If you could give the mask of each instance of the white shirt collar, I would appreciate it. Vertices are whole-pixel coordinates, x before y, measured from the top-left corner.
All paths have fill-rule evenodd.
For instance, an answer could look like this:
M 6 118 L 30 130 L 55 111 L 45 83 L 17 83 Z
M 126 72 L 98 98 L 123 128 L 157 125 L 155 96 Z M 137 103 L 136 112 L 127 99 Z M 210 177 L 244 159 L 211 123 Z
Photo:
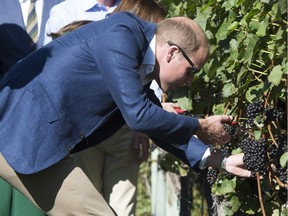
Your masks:
M 89 7 L 87 4 L 87 7 L 85 11 L 86 12 L 96 12 L 92 10 L 94 9 L 93 8 L 97 6 L 97 5 L 100 6 L 104 6 L 103 4 L 98 2 L 98 0 L 95 4 L 95 0 L 92 1 L 90 0 L 89 5 Z M 106 11 L 104 12 L 112 13 L 117 6 L 120 2 L 122 0 L 116 0 L 113 5 L 113 6 L 110 7 L 109 10 L 105 10 L 107 9 L 105 8 L 106 9 L 102 8 Z M 93 11 L 90 11 L 91 10 Z
M 153 80 L 147 78 L 147 75 L 154 71 L 155 63 L 155 59 L 156 41 L 156 35 L 154 35 L 145 54 L 143 61 L 139 69 L 138 73 L 139 73 L 142 84 L 143 85 L 147 84 L 149 82 Z

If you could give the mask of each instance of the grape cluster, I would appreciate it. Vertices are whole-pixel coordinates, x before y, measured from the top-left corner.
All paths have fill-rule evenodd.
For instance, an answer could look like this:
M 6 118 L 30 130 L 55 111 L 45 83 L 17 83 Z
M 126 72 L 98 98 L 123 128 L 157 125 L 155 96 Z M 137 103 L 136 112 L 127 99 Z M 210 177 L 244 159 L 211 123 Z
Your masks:
M 274 166 L 275 164 L 276 169 L 275 173 L 278 178 L 279 178 L 281 182 L 288 184 L 288 170 L 287 166 L 283 167 L 281 167 L 280 162 L 280 160 L 279 160 L 284 153 L 287 153 L 288 147 L 287 140 L 285 135 L 279 135 L 281 136 L 276 136 L 277 144 L 278 147 L 274 149 L 274 155 L 272 154 L 274 156 L 272 159 Z
M 228 143 L 227 143 L 224 145 L 219 147 L 219 148 L 222 152 L 222 155 L 230 155 L 233 150 L 234 148 L 235 150 L 234 144 L 230 142 Z
M 226 171 L 223 172 L 225 173 L 223 173 L 225 177 L 229 180 L 232 180 L 235 176 L 232 174 Z
M 279 112 L 276 108 L 269 106 L 270 107 L 266 107 L 264 111 L 264 115 L 266 116 L 265 122 L 268 123 L 272 122 L 270 121 L 275 121 L 275 120 L 280 118 L 283 117 L 284 112 L 283 114 L 283 112 Z
M 248 124 L 251 126 L 253 126 L 256 119 L 257 123 L 263 123 L 262 120 L 263 118 L 264 104 L 263 100 L 259 100 L 257 99 L 252 102 L 252 103 L 247 106 L 247 110 L 246 112 L 248 119 Z
M 223 126 L 224 130 L 231 136 L 236 136 L 237 134 L 237 126 L 235 122 L 233 122 L 230 124 L 224 123 Z
M 276 176 L 279 178 L 282 183 L 284 183 L 288 184 L 288 172 L 287 168 L 282 167 L 278 167 L 275 172 Z
M 281 188 L 279 188 L 278 193 L 277 192 L 279 199 L 280 199 L 282 203 L 287 205 L 288 201 L 287 202 L 288 193 L 287 189 L 283 187 Z
M 230 173 L 213 169 L 208 169 L 207 176 L 208 183 L 212 185 L 216 183 L 218 187 L 214 187 L 215 190 L 222 189 L 222 179 L 228 180 L 233 178 L 237 182 L 236 193 L 240 194 L 247 193 L 239 209 L 234 215 L 246 215 L 247 211 L 246 207 L 255 203 L 259 203 L 258 190 L 271 192 L 271 196 L 279 202 L 287 206 L 288 204 L 287 198 L 288 172 L 288 163 L 284 154 L 288 154 L 287 135 L 287 104 L 271 98 L 261 98 L 254 100 L 251 104 L 247 104 L 246 111 L 243 117 L 242 111 L 237 116 L 237 123 L 223 124 L 223 128 L 231 137 L 230 142 L 220 147 L 224 154 L 236 154 L 240 152 L 244 153 L 243 161 L 245 168 L 251 172 L 251 178 L 245 178 L 235 177 Z M 258 187 L 256 177 L 258 175 L 269 180 L 271 186 L 276 186 L 272 190 L 261 183 L 260 188 Z M 219 194 L 213 196 L 214 205 L 218 201 Z
M 277 140 L 278 149 L 277 153 L 279 157 L 280 156 L 285 152 L 288 150 L 287 137 L 285 134 L 283 134 L 275 136 L 276 141 Z
M 251 171 L 252 178 L 253 177 L 255 177 L 258 171 L 259 175 L 264 176 L 267 174 L 269 163 L 267 152 L 267 142 L 266 140 L 261 138 L 262 139 L 257 140 L 250 138 L 247 138 L 243 139 L 239 147 L 243 150 L 244 154 L 243 161 L 246 168 L 246 169 Z
M 213 185 L 216 181 L 219 174 L 219 170 L 212 168 L 209 167 L 207 171 L 207 182 L 211 185 Z
M 276 157 L 278 152 L 278 147 L 274 144 L 272 144 L 268 146 L 267 151 L 269 158 L 269 162 L 271 163 L 275 163 L 277 159 Z
M 271 121 L 282 120 L 284 117 L 285 119 L 285 112 L 283 112 L 283 110 L 270 106 L 265 107 L 264 104 L 264 102 L 265 101 L 256 99 L 252 103 L 247 106 L 247 108 L 246 112 L 248 120 L 247 121 L 250 126 L 252 126 L 256 124 L 254 123 L 259 124 L 265 123 L 267 124 L 273 122 Z
M 281 117 L 278 120 L 279 125 L 281 128 L 286 130 L 287 132 L 287 102 L 284 102 L 280 100 L 277 100 L 277 107 L 278 111 L 282 113 Z
M 229 124 L 225 123 L 223 125 L 224 130 L 229 134 L 231 138 L 230 143 L 224 145 L 228 145 L 227 147 L 229 148 L 230 152 L 237 147 L 237 143 L 239 142 L 240 137 L 246 134 L 247 130 L 243 129 L 243 127 L 238 124 L 238 123 L 234 121 Z

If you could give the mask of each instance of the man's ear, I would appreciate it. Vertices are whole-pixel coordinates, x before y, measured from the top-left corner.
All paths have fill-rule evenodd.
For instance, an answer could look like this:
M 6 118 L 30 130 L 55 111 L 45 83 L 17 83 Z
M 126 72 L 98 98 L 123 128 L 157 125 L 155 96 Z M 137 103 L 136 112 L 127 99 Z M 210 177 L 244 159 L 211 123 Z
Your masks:
M 174 57 L 175 59 L 175 56 L 178 52 L 178 48 L 176 47 L 171 46 L 171 48 L 170 46 L 167 52 L 166 61 L 169 63 Z

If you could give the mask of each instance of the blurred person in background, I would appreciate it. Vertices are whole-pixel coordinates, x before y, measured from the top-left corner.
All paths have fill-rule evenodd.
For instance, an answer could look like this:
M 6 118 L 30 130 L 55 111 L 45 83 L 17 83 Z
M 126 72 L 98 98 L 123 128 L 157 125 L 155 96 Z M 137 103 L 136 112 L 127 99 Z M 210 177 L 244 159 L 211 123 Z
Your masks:
M 121 0 L 66 0 L 61 3 L 53 7 L 50 11 L 49 19 L 47 20 L 45 28 L 45 33 L 44 44 L 46 44 L 53 39 L 47 35 L 58 32 L 63 27 L 70 24 L 75 21 L 84 20 L 98 21 L 109 17 Z

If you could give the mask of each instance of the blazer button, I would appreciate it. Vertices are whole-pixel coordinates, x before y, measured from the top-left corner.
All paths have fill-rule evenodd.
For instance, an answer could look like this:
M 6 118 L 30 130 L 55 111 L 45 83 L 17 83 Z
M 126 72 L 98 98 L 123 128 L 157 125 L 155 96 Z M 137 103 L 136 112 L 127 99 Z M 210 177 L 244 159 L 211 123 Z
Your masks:
M 68 152 L 71 152 L 72 148 L 71 146 L 67 146 L 66 148 Z
M 82 133 L 79 134 L 80 139 L 84 139 L 85 137 L 86 136 Z

